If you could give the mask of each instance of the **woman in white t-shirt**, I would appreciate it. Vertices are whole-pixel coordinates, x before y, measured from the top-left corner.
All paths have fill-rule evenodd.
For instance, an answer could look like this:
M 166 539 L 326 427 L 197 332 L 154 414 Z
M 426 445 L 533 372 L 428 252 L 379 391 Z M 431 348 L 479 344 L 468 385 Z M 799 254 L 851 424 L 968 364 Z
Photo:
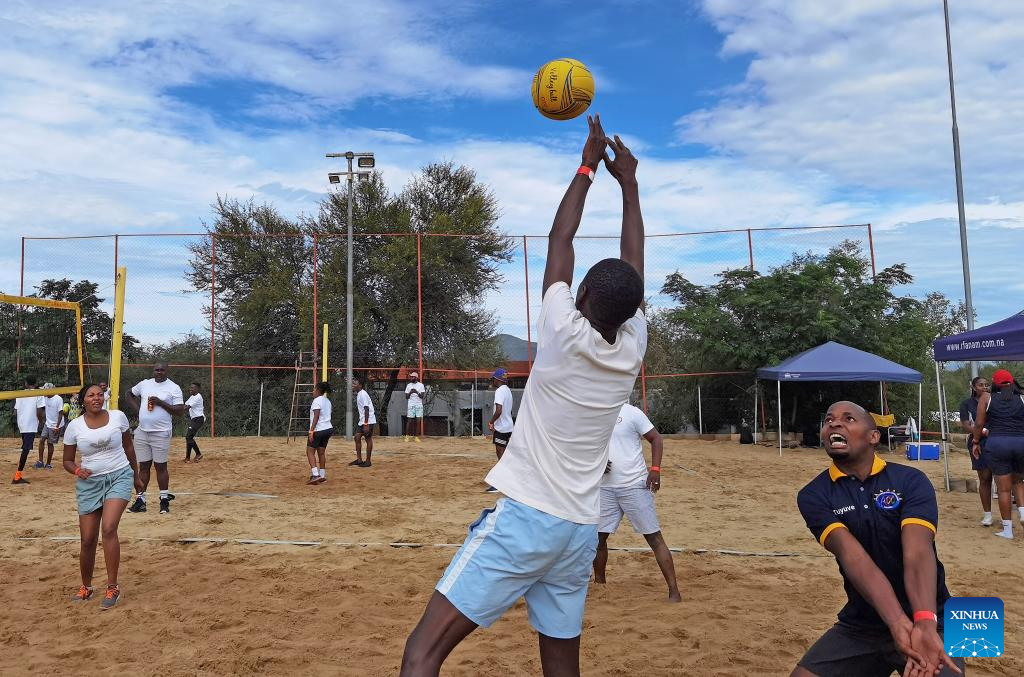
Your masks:
M 195 451 L 195 462 L 199 462 L 203 457 L 199 447 L 195 440 L 195 434 L 201 429 L 205 422 L 204 409 L 204 402 L 199 383 L 193 382 L 189 385 L 190 396 L 184 403 L 187 409 L 189 423 L 185 433 L 186 451 L 185 463 L 191 463 L 191 452 Z
M 72 599 L 81 603 L 93 597 L 92 581 L 98 537 L 102 525 L 104 556 L 107 573 L 107 588 L 100 607 L 109 609 L 118 602 L 120 591 L 117 581 L 120 553 L 117 530 L 120 519 L 131 497 L 132 488 L 143 491 L 127 417 L 119 410 L 104 410 L 104 391 L 97 385 L 87 385 L 78 393 L 83 413 L 68 424 L 64 439 L 63 468 L 77 477 L 76 490 L 81 540 L 80 566 L 82 585 Z M 81 454 L 81 465 L 76 465 L 76 454 Z
M 332 410 L 332 403 L 327 396 L 333 391 L 328 382 L 324 381 L 314 385 L 314 399 L 310 408 L 310 426 L 307 447 L 307 458 L 310 468 L 310 477 L 307 483 L 313 485 L 322 483 L 326 481 L 326 447 L 333 432 L 333 428 L 331 420 Z

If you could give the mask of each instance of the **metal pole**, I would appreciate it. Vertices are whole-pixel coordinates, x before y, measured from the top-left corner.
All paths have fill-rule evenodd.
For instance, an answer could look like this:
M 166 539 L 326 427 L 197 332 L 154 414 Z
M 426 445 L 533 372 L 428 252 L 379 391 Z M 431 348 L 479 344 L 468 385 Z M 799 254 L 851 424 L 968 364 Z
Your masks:
M 754 399 L 753 422 L 753 440 L 756 445 L 758 441 L 757 436 L 758 428 L 757 423 L 758 395 L 759 385 L 757 379 L 755 379 Z
M 423 326 L 422 303 L 422 254 L 421 247 L 422 237 L 420 233 L 417 233 L 417 284 L 418 326 L 419 371 L 421 379 L 425 375 L 423 367 Z M 425 416 L 419 418 L 419 432 L 421 436 L 425 435 Z
M 937 395 L 939 410 L 940 422 L 940 443 L 942 452 L 944 459 L 944 478 L 946 491 L 949 491 L 950 486 L 949 479 L 948 461 L 946 437 L 946 421 L 943 400 L 943 390 L 941 386 L 940 367 L 939 362 L 935 361 L 935 368 Z
M 943 0 L 947 54 L 951 107 L 956 189 L 957 193 L 959 226 L 966 309 L 967 315 L 967 331 L 974 330 L 974 314 L 971 284 L 965 211 L 959 138 L 955 102 L 955 96 L 949 16 L 948 0 Z M 979 371 L 977 362 L 970 362 L 972 378 L 978 376 Z
M 526 306 L 527 334 L 527 351 L 528 373 L 532 370 L 532 351 L 531 316 L 529 286 L 529 276 L 528 253 L 527 237 L 523 235 L 524 261 L 525 296 Z
M 20 373 L 20 356 L 22 344 L 22 313 L 24 306 L 19 305 L 18 312 L 18 342 L 16 354 L 16 373 Z M 20 288 L 19 295 L 24 297 L 24 275 L 25 253 L 25 236 L 21 237 L 21 267 Z
M 348 163 L 347 231 L 347 257 L 346 304 L 346 439 L 353 439 L 353 416 L 354 418 L 352 389 L 353 383 L 353 221 L 353 183 L 352 162 L 353 158 L 350 154 L 347 159 Z
M 944 443 L 943 448 L 945 487 L 948 493 L 951 489 L 949 474 L 948 451 L 948 443 Z M 942 395 L 942 412 L 948 435 L 949 430 L 948 425 L 948 404 L 944 384 L 941 389 Z
M 780 457 L 782 457 L 782 418 L 781 395 L 781 381 L 777 381 L 777 393 L 778 415 L 778 426 L 779 448 Z
M 917 442 L 923 442 L 923 437 L 922 433 L 923 431 L 923 380 L 919 385 L 919 404 L 917 426 Z
M 477 374 L 474 369 L 474 381 L 471 390 L 471 404 L 470 411 L 471 417 L 470 425 L 471 439 L 475 438 L 475 430 L 474 426 L 475 422 L 475 395 Z
M 749 262 L 750 270 L 753 272 L 755 268 L 754 261 L 752 241 L 752 231 L 748 227 L 747 232 L 748 248 Z
M 210 423 L 211 437 L 215 437 L 215 292 L 216 270 L 216 236 L 211 233 L 211 317 L 210 334 L 211 344 L 210 367 Z
M 883 387 L 883 383 L 881 380 L 879 383 L 880 405 L 880 414 L 884 416 L 886 414 L 885 409 L 884 394 Z
M 701 389 L 699 382 L 697 386 L 698 408 L 698 422 L 699 426 L 698 430 L 699 434 L 703 434 L 702 412 Z
M 262 412 L 263 406 L 264 386 L 264 382 L 261 381 L 260 388 L 260 395 L 258 415 L 258 422 L 257 437 L 261 436 Z
M 317 235 L 314 233 L 312 247 L 312 267 L 313 301 L 312 315 L 313 325 L 313 349 L 314 371 L 315 372 L 316 363 L 318 352 L 318 338 L 317 333 L 318 329 L 317 314 L 318 294 L 317 277 Z M 314 373 L 314 381 L 316 380 Z M 326 380 L 325 376 L 322 380 Z
M 872 225 L 869 223 L 867 226 L 869 246 L 872 274 L 873 281 L 877 275 L 876 268 L 875 250 L 874 249 Z

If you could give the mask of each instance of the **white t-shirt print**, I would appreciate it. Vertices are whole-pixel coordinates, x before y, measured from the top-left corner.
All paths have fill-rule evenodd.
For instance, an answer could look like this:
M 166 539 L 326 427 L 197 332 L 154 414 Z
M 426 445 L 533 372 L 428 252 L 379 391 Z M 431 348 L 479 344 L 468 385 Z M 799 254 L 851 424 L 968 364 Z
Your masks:
M 520 404 L 515 431 L 504 454 L 485 480 L 510 498 L 557 517 L 581 524 L 595 524 L 599 522 L 601 481 L 606 466 L 609 440 L 621 409 L 631 393 L 647 344 L 647 324 L 642 309 L 620 327 L 615 342 L 610 345 L 577 309 L 568 284 L 558 281 L 545 292 L 538 324 L 538 352 Z

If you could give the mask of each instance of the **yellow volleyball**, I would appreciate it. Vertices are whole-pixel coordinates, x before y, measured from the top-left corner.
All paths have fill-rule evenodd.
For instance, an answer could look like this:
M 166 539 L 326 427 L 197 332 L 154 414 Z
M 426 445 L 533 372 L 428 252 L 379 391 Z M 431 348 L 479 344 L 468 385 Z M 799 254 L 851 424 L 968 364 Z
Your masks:
M 585 112 L 592 102 L 595 90 L 593 76 L 584 64 L 577 60 L 569 58 L 559 58 L 551 61 L 543 65 L 534 76 L 532 90 L 533 102 L 538 111 L 547 118 L 558 120 L 566 120 L 574 118 Z

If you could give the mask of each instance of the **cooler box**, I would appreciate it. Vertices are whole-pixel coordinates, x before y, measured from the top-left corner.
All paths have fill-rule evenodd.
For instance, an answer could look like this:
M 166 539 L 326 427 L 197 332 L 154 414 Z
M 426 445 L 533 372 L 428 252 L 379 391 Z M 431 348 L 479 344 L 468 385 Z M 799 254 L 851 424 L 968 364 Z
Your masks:
M 940 444 L 936 443 L 906 442 L 907 456 L 908 460 L 940 460 Z

